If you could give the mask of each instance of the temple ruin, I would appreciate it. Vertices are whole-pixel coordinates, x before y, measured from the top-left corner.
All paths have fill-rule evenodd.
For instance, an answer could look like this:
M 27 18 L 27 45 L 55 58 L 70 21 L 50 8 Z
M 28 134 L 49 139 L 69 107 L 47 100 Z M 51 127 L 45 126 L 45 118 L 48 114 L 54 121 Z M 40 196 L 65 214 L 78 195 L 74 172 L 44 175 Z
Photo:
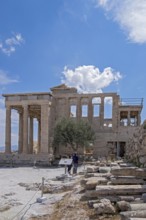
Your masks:
M 76 88 L 66 86 L 63 83 L 62 85 L 50 89 L 51 92 L 37 93 L 4 94 L 6 110 L 6 122 L 5 155 L 12 155 L 11 140 L 11 126 L 12 122 L 11 113 L 13 109 L 19 114 L 18 133 L 18 152 L 19 158 L 32 158 L 34 154 L 39 158 L 48 158 L 49 155 L 53 153 L 52 147 L 53 133 L 54 127 L 57 121 L 62 117 L 73 118 L 73 120 L 79 120 L 81 119 L 89 121 L 96 133 L 96 140 L 92 147 L 93 149 L 93 153 L 95 157 L 112 155 L 121 157 L 124 156 L 125 146 L 126 143 L 133 134 L 135 130 L 141 123 L 141 113 L 143 105 L 143 98 L 133 98 L 121 99 L 117 93 L 97 93 L 79 94 Z M 34 152 L 34 119 L 37 120 L 37 147 Z M 57 149 L 56 154 L 63 155 L 70 153 L 68 149 L 63 146 Z

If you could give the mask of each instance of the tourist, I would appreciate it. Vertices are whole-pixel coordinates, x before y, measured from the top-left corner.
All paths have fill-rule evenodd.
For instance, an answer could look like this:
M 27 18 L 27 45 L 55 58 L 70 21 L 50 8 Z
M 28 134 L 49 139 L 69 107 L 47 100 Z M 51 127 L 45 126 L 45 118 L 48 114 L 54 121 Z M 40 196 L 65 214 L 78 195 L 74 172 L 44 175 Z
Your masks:
M 68 170 L 68 174 L 71 174 L 72 165 L 72 161 L 71 164 L 67 165 Z M 69 156 L 69 159 L 71 159 L 71 156 Z
M 78 163 L 78 157 L 76 153 L 74 153 L 72 158 L 73 160 L 73 174 L 76 174 L 77 173 Z

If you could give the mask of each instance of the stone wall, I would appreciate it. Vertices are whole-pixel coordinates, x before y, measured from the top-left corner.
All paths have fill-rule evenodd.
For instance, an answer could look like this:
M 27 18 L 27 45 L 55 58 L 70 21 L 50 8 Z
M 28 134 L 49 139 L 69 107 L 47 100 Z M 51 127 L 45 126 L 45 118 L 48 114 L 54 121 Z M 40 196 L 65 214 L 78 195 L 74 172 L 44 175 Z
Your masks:
M 146 167 L 146 119 L 141 126 L 136 129 L 134 134 L 132 138 L 130 138 L 126 145 L 126 153 L 125 155 L 128 160 L 132 162 L 141 167 Z

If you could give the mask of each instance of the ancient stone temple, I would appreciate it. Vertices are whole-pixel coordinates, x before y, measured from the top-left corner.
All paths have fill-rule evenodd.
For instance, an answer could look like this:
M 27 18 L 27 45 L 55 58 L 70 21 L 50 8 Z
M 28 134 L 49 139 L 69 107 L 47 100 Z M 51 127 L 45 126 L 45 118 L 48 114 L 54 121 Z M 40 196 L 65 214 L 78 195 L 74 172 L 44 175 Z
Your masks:
M 50 89 L 51 92 L 39 93 L 6 94 L 2 94 L 5 98 L 6 114 L 6 132 L 5 153 L 10 155 L 12 150 L 11 147 L 11 111 L 15 110 L 19 113 L 18 134 L 18 155 L 30 155 L 34 154 L 34 139 L 33 135 L 34 119 L 37 120 L 38 125 L 37 140 L 37 149 L 35 153 L 38 155 L 49 155 L 52 151 L 53 130 L 56 123 L 61 117 L 71 117 L 75 120 L 79 120 L 81 119 L 89 121 L 96 133 L 96 140 L 93 146 L 93 152 L 96 157 L 101 156 L 106 156 L 110 154 L 113 154 L 117 156 L 124 156 L 124 147 L 129 138 L 132 136 L 135 130 L 141 123 L 141 113 L 143 105 L 143 99 L 134 98 L 132 99 L 121 99 L 117 93 L 110 93 L 78 94 L 76 88 L 70 88 L 63 84 L 61 85 Z M 65 148 L 62 147 L 57 149 L 57 154 L 63 154 L 67 153 Z

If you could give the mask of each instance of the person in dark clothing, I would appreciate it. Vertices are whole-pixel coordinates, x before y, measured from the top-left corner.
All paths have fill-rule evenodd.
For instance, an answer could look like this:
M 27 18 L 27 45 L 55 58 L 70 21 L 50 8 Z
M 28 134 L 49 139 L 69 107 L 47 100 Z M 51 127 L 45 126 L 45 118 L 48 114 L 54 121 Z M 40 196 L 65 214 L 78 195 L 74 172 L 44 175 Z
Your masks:
M 76 154 L 75 152 L 72 158 L 73 160 L 73 174 L 76 174 L 77 173 L 78 163 L 78 156 Z
M 68 174 L 71 174 L 72 164 L 72 163 L 68 165 L 67 166 L 68 170 Z M 71 159 L 71 156 L 69 156 L 69 159 Z

